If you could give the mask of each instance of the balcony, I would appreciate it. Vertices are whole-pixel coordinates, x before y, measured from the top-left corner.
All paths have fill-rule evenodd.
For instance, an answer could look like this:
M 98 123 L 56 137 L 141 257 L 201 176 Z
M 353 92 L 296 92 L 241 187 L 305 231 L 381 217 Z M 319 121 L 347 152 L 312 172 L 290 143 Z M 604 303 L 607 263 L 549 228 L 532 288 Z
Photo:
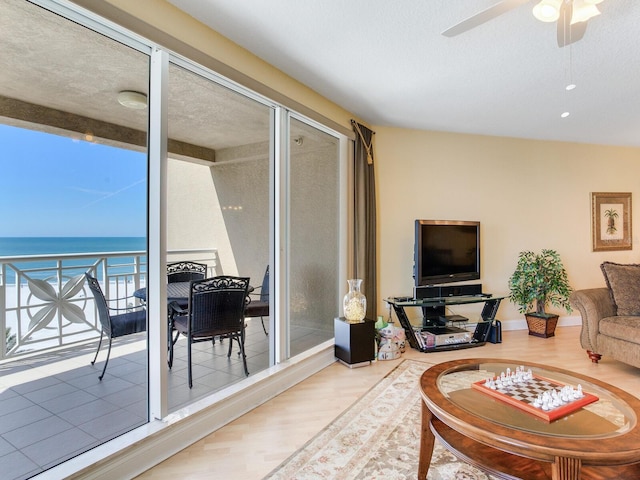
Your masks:
M 87 286 L 77 281 L 77 277 L 88 269 L 98 276 L 108 297 L 126 297 L 145 284 L 146 252 L 117 252 L 44 256 L 0 257 L 0 332 L 7 339 L 0 348 L 0 469 L 6 479 L 21 479 L 30 477 L 147 422 L 147 339 L 145 333 L 115 339 L 108 369 L 102 382 L 98 379 L 106 354 L 104 347 L 95 365 L 90 364 L 96 351 L 99 335 L 98 322 L 93 300 Z M 176 356 L 168 377 L 169 407 L 172 411 L 245 378 L 242 363 L 235 346 L 231 356 L 227 358 L 228 340 L 195 344 L 193 354 L 194 388 L 188 389 L 185 341 L 181 338 L 175 346 Z M 249 371 L 255 373 L 268 367 L 268 342 L 259 319 L 247 319 L 246 351 Z M 217 254 L 213 249 L 171 252 L 170 258 L 187 258 L 209 264 L 211 275 L 217 275 Z

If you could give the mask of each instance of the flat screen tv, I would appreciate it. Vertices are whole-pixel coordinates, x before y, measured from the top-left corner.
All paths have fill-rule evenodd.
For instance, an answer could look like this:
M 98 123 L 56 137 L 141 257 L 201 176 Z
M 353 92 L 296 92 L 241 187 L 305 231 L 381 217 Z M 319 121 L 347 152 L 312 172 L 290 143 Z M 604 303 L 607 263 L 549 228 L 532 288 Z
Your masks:
M 422 286 L 480 279 L 480 222 L 469 221 L 415 220 L 414 272 L 415 286 Z

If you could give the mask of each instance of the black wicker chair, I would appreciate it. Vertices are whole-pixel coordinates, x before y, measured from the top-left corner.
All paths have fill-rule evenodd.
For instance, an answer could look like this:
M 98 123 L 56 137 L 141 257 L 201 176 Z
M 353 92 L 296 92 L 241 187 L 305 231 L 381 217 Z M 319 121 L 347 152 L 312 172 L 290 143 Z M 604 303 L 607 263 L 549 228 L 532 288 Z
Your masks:
M 115 308 L 109 307 L 109 301 L 115 302 L 123 299 L 117 299 L 107 300 L 104 295 L 97 279 L 85 272 L 85 276 L 89 287 L 93 294 L 95 301 L 101 325 L 101 336 L 95 356 L 91 364 L 94 365 L 101 347 L 103 336 L 107 336 L 109 340 L 108 352 L 102 372 L 99 377 L 99 381 L 103 379 L 109 361 L 112 343 L 112 339 L 124 336 L 145 331 L 147 318 L 146 311 L 142 306 L 122 308 Z M 118 311 L 126 313 L 113 313 Z
M 265 335 L 268 335 L 264 321 L 265 317 L 269 318 L 269 266 L 267 266 L 263 279 L 262 285 L 249 294 L 250 303 L 248 303 L 245 309 L 245 317 L 250 318 L 259 317 L 261 318 L 262 326 Z
M 188 282 L 194 280 L 201 280 L 206 278 L 207 269 L 207 265 L 199 263 L 187 261 L 181 261 L 183 262 L 178 262 L 167 264 L 167 279 L 168 283 L 183 282 Z
M 193 280 L 201 280 L 206 278 L 207 270 L 207 265 L 200 263 L 188 261 L 181 261 L 167 264 L 167 283 L 189 282 Z M 169 342 L 175 343 L 180 333 L 176 332 L 173 323 L 173 319 L 170 311 L 169 334 Z M 169 366 L 171 367 L 172 363 L 171 350 L 170 351 Z M 188 304 L 184 303 L 180 303 L 181 307 L 186 308 Z M 175 339 L 173 337 L 175 331 Z
M 238 343 L 244 366 L 245 375 L 249 375 L 244 347 L 245 333 L 244 317 L 243 317 L 249 284 L 249 277 L 220 276 L 201 280 L 192 281 L 190 285 L 189 305 L 187 309 L 182 308 L 177 302 L 171 302 L 170 307 L 174 328 L 181 334 L 187 337 L 187 353 L 189 389 L 193 386 L 191 354 L 192 343 L 203 341 L 213 340 L 217 336 L 223 336 L 229 338 L 229 344 L 228 357 L 230 357 L 234 338 Z M 175 341 L 170 341 L 169 366 L 171 369 L 173 358 L 173 352 Z

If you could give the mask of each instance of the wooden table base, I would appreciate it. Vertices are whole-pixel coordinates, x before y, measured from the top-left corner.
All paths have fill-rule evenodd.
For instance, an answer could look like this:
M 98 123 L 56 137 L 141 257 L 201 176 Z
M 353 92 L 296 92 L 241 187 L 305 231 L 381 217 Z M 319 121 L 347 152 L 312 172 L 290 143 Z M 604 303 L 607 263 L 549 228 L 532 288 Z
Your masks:
M 418 476 L 421 480 L 426 479 L 432 456 L 434 444 L 436 438 L 452 453 L 461 460 L 497 478 L 512 479 L 541 480 L 594 480 L 633 479 L 640 478 L 640 464 L 613 466 L 582 466 L 580 459 L 561 457 L 557 457 L 554 463 L 536 460 L 512 454 L 490 447 L 466 437 L 447 426 L 431 414 L 423 401 L 422 408 L 422 422 Z
M 579 384 L 596 391 L 601 401 L 610 403 L 612 409 L 618 412 L 622 421 L 621 425 L 588 409 L 582 409 L 548 425 L 535 416 L 520 411 L 472 388 L 472 382 L 487 371 L 513 369 L 521 363 L 513 360 L 480 358 L 476 359 L 465 358 L 441 363 L 428 368 L 421 376 L 420 385 L 422 400 L 421 440 L 418 473 L 420 479 L 426 479 L 436 439 L 459 459 L 499 478 L 511 479 L 578 480 L 640 479 L 640 399 L 623 390 L 596 379 L 555 367 L 532 363 L 526 364 L 545 378 L 564 378 L 564 383 Z M 468 378 L 464 372 L 477 372 Z

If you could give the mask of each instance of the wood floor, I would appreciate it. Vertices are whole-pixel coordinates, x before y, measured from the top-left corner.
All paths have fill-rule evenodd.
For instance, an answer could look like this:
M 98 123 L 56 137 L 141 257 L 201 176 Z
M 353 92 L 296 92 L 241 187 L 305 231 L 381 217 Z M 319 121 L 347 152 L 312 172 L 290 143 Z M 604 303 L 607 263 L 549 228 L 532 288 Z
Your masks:
M 227 478 L 237 480 L 261 479 L 331 422 L 399 363 L 402 359 L 375 363 L 370 366 L 351 369 L 339 363 L 334 364 L 146 472 L 137 478 L 151 480 Z M 616 386 L 640 397 L 640 369 L 603 357 L 599 364 L 592 364 L 579 344 L 580 327 L 563 327 L 556 330 L 556 336 L 548 339 L 529 336 L 526 331 L 503 331 L 503 343 L 452 352 L 422 353 L 409 349 L 401 357 L 434 363 L 461 358 L 483 357 L 503 358 L 547 364 L 591 376 Z

